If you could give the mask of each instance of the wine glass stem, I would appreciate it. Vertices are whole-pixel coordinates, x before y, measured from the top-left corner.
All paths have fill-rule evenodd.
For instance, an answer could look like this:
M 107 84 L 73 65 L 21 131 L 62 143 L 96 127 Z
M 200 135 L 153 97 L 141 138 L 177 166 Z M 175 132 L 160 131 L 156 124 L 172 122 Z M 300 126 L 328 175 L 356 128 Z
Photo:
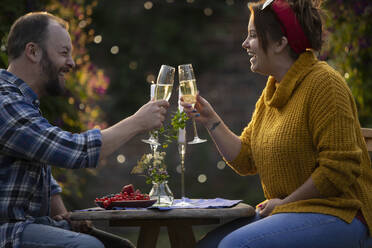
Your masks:
M 197 131 L 196 121 L 194 119 L 192 120 L 193 122 L 194 136 L 195 137 L 199 137 Z
M 185 172 L 184 167 L 184 159 L 183 157 L 185 156 L 182 156 L 181 161 L 181 198 L 182 200 L 185 196 L 185 185 L 184 170 Z

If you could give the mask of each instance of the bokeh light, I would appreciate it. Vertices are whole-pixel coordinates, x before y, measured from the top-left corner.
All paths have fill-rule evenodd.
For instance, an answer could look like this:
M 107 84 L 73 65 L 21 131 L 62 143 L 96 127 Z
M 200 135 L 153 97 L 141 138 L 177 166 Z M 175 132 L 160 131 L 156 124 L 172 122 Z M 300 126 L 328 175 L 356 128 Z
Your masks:
M 100 35 L 96 35 L 94 38 L 94 43 L 98 44 L 102 42 L 102 36 Z
M 138 66 L 138 63 L 135 61 L 131 61 L 129 64 L 129 68 L 132 70 L 136 70 Z
M 119 154 L 116 159 L 117 159 L 117 162 L 121 164 L 122 164 L 126 161 L 126 157 L 122 154 Z
M 153 3 L 150 1 L 146 1 L 144 4 L 144 8 L 147 10 L 149 10 L 153 7 Z
M 199 183 L 205 183 L 207 180 L 207 176 L 204 174 L 200 174 L 197 179 Z
M 226 4 L 229 5 L 233 5 L 234 4 L 234 0 L 226 0 Z
M 116 44 L 115 46 L 112 46 L 110 50 L 111 53 L 115 55 L 119 53 L 119 48 Z
M 148 74 L 146 78 L 146 82 L 150 83 L 154 81 L 155 81 L 155 75 L 151 74 Z
M 79 26 L 80 28 L 84 28 L 87 24 L 88 23 L 84 20 L 83 20 L 79 22 Z
M 205 8 L 204 10 L 204 14 L 207 16 L 211 16 L 213 14 L 213 10 L 210 8 Z
M 222 170 L 226 167 L 226 163 L 223 161 L 219 161 L 217 164 L 217 168 L 221 170 Z
M 70 105 L 74 104 L 75 101 L 73 97 L 69 97 L 68 102 Z

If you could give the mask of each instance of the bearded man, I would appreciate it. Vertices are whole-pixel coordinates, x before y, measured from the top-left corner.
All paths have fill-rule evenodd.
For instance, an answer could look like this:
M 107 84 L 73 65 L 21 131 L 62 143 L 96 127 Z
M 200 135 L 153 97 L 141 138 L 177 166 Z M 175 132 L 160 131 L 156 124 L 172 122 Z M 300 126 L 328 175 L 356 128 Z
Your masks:
M 72 45 L 67 23 L 58 17 L 45 12 L 35 12 L 22 16 L 12 25 L 7 42 L 9 65 L 8 70 L 0 69 L 0 238 L 0 247 L 28 248 L 35 247 L 104 247 L 103 243 L 95 237 L 82 233 L 91 231 L 91 224 L 87 222 L 74 222 L 69 220 L 69 215 L 60 196 L 61 189 L 51 174 L 51 165 L 69 169 L 94 168 L 98 166 L 100 160 L 105 158 L 135 135 L 162 126 L 169 103 L 165 100 L 151 101 L 140 108 L 135 114 L 104 130 L 93 129 L 79 134 L 72 134 L 48 123 L 39 110 L 39 98 L 44 95 L 60 95 L 65 90 L 65 75 L 76 66 L 72 57 Z M 129 242 L 119 242 L 121 247 L 133 247 Z M 113 244 L 105 245 L 109 247 L 120 247 Z

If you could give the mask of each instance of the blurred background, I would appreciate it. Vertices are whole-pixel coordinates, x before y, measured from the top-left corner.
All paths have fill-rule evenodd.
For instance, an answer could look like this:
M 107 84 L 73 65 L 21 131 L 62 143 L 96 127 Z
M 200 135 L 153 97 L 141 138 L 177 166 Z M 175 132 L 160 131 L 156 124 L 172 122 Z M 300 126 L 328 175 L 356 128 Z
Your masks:
M 77 67 L 69 76 L 67 83 L 69 91 L 65 96 L 41 99 L 43 112 L 50 122 L 72 132 L 79 132 L 92 128 L 105 128 L 132 114 L 149 100 L 150 82 L 155 80 L 162 64 L 175 66 L 192 62 L 200 94 L 208 100 L 233 132 L 239 134 L 251 119 L 255 103 L 265 85 L 266 78 L 250 71 L 249 57 L 241 45 L 246 36 L 249 17 L 248 0 L 155 0 L 151 1 L 115 0 L 33 0 L 2 0 L 0 12 L 0 68 L 7 68 L 6 37 L 12 23 L 20 16 L 31 11 L 47 11 L 57 15 L 69 22 L 74 49 L 74 57 Z M 372 3 L 368 0 L 324 1 L 325 44 L 319 57 L 332 65 L 342 74 L 349 85 L 358 104 L 360 121 L 363 127 L 372 127 L 372 69 L 371 63 Z M 69 210 L 92 207 L 96 197 L 119 192 L 123 186 L 130 183 L 147 194 L 151 188 L 141 176 L 130 174 L 133 167 L 144 153 L 150 153 L 150 146 L 140 141 L 149 135 L 145 133 L 135 137 L 94 170 L 69 170 L 54 168 L 54 175 L 63 188 L 63 197 Z M 199 136 L 209 139 L 207 143 L 187 146 L 186 163 L 186 196 L 192 198 L 215 198 L 240 199 L 253 206 L 265 199 L 257 176 L 242 177 L 234 173 L 223 161 L 203 126 L 198 126 Z M 170 176 L 169 185 L 177 199 L 180 195 L 179 157 L 176 144 L 172 143 L 166 150 L 166 159 Z M 96 225 L 128 238 L 135 242 L 138 230 L 134 228 L 109 228 L 99 221 Z M 177 110 L 178 80 L 176 76 L 167 120 Z M 198 239 L 213 227 L 196 227 L 196 235 Z M 158 247 L 170 247 L 167 237 L 163 234 L 158 241 Z M 190 120 L 187 125 L 187 139 L 191 141 L 193 134 Z

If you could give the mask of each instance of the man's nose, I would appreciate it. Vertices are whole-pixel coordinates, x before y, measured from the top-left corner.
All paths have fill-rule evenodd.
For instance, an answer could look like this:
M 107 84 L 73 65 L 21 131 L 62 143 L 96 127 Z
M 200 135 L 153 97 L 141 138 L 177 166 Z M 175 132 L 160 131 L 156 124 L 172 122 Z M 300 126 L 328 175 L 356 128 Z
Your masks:
M 72 57 L 73 56 L 70 56 L 67 62 L 67 64 L 71 69 L 75 68 L 76 65 Z

